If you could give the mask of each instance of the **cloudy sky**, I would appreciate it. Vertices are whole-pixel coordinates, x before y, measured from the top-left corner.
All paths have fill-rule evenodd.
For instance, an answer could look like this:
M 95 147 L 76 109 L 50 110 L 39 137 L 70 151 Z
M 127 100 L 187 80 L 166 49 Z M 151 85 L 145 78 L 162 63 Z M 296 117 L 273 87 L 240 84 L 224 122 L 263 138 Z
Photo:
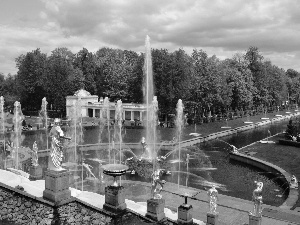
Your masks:
M 193 48 L 205 50 L 209 55 L 216 55 L 219 59 L 230 58 L 236 52 L 244 53 L 251 46 L 257 46 L 265 58 L 271 60 L 273 64 L 285 69 L 292 68 L 300 72 L 300 1 L 296 0 L 209 0 L 25 0 L 0 0 L 0 72 L 6 74 L 10 73 L 14 74 L 18 71 L 15 66 L 15 57 L 38 48 L 43 52 L 50 55 L 51 51 L 58 47 L 66 47 L 75 53 L 84 47 L 93 52 L 104 46 L 144 52 L 144 42 L 146 35 L 150 35 L 152 48 L 165 48 L 171 51 L 181 48 L 190 54 Z

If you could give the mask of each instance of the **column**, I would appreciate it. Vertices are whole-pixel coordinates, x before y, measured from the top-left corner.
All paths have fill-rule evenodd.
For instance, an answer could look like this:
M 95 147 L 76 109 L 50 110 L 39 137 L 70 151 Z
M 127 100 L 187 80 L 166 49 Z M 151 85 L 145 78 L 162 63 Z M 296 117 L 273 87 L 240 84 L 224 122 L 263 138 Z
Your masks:
M 140 113 L 139 119 L 140 119 L 141 122 L 142 120 L 142 116 L 143 112 L 142 111 L 138 112 Z
M 93 113 L 92 117 L 95 117 L 95 109 L 93 109 Z
M 134 111 L 131 111 L 131 121 L 134 121 Z

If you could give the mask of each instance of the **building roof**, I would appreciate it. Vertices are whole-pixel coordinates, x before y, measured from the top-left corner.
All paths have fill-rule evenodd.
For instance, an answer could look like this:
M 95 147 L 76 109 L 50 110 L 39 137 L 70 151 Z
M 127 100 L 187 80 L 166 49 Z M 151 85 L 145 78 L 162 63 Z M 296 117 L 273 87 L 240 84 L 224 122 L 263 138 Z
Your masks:
M 80 97 L 84 97 L 91 96 L 91 94 L 87 91 L 83 89 L 81 89 L 77 91 L 74 93 L 74 96 Z

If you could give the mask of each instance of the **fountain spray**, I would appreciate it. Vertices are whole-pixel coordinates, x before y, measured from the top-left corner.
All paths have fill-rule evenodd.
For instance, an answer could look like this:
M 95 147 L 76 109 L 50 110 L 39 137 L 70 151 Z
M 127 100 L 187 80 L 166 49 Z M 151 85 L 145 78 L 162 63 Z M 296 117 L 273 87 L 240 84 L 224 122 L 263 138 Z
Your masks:
M 150 152 L 148 153 L 149 157 L 153 160 L 153 171 L 155 167 L 156 153 L 156 130 L 158 119 L 157 113 L 158 109 L 158 105 L 157 98 L 154 94 L 153 74 L 152 67 L 151 47 L 150 42 L 150 37 L 146 35 L 145 44 L 145 48 L 144 71 L 144 101 L 146 104 L 146 142 L 149 143 L 150 148 Z
M 116 124 L 119 128 L 119 147 L 120 161 L 120 165 L 122 161 L 121 155 L 123 154 L 121 154 L 122 144 L 122 128 L 123 116 L 123 112 L 122 101 L 120 100 L 118 100 L 116 105 L 115 112 L 115 120 Z
M 108 158 L 109 156 L 109 164 L 111 160 L 111 142 L 110 137 L 111 139 L 110 130 L 110 114 L 109 105 L 109 101 L 108 97 L 105 97 L 103 104 L 104 116 L 105 117 L 106 117 L 107 124 L 108 134 L 108 141 L 109 145 L 108 147 L 109 153 Z
M 6 148 L 5 139 L 5 119 L 4 104 L 4 98 L 2 95 L 0 98 L 0 121 L 1 125 L 0 123 L 1 128 L 0 128 L 3 134 L 3 143 L 4 153 L 5 151 L 5 146 Z M 4 169 L 6 169 L 6 156 L 4 159 Z
M 145 49 L 144 70 L 144 101 L 146 105 L 146 142 L 150 144 L 154 143 L 153 137 L 153 133 L 155 132 L 152 127 L 152 122 L 153 122 L 150 117 L 152 104 L 151 105 L 153 98 L 154 94 L 153 81 L 152 62 L 151 51 L 150 41 L 150 38 L 147 34 L 145 41 Z
M 181 156 L 181 150 L 180 143 L 182 132 L 182 131 L 184 124 L 184 119 L 183 110 L 184 106 L 181 99 L 179 99 L 177 105 L 176 110 L 177 112 L 175 124 L 176 126 L 176 133 L 177 139 L 176 139 L 178 144 L 179 156 L 179 169 L 178 169 L 180 172 Z M 180 181 L 180 174 L 178 174 L 178 187 L 179 189 Z
M 149 130 L 153 131 L 151 132 L 150 133 L 150 138 L 152 145 L 152 150 L 149 154 L 153 161 L 153 171 L 155 170 L 156 166 L 156 159 L 157 155 L 156 146 L 156 129 L 158 118 L 157 114 L 158 108 L 158 104 L 156 95 L 155 97 L 154 95 L 150 110 L 149 115 Z
M 115 112 L 115 125 L 119 127 L 119 149 L 120 159 L 119 164 L 121 164 L 122 160 L 122 128 L 123 116 L 123 112 L 122 101 L 120 100 L 118 100 L 116 105 Z M 120 177 L 120 184 L 121 182 L 121 175 Z
M 42 123 L 45 127 L 46 143 L 46 149 L 48 149 L 48 121 L 47 108 L 47 104 L 48 104 L 46 100 L 46 97 L 45 96 L 42 100 L 42 103 L 40 113 L 39 112 L 42 122 Z
M 23 114 L 22 113 L 21 106 L 20 102 L 16 101 L 14 104 L 14 112 L 13 123 L 14 127 L 13 138 L 14 145 L 16 149 L 16 162 L 15 169 L 18 169 L 19 165 L 18 167 L 19 161 L 18 163 L 19 153 L 19 148 L 21 140 L 22 125 L 21 125 L 24 118 Z

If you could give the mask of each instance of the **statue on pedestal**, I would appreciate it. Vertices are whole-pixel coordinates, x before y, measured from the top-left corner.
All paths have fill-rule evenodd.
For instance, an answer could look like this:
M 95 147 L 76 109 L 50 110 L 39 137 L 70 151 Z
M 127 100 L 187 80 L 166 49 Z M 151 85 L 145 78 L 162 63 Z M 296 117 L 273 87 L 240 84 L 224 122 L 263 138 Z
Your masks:
M 31 151 L 31 155 L 32 157 L 31 162 L 32 160 L 32 166 L 36 166 L 40 165 L 38 163 L 38 149 L 36 141 L 35 141 L 33 145 L 33 147 Z
M 209 197 L 209 212 L 214 214 L 218 213 L 216 211 L 217 207 L 218 193 L 217 189 L 216 191 L 216 186 L 214 185 L 213 184 L 212 188 L 209 189 L 207 193 Z
M 157 169 L 153 172 L 152 177 L 152 185 L 151 190 L 152 198 L 157 199 L 161 199 L 162 197 L 163 196 L 159 193 L 162 191 L 163 187 L 166 182 L 165 180 L 161 180 L 161 174 L 162 170 L 158 169 Z M 160 187 L 157 187 L 157 185 L 160 185 Z
M 65 138 L 64 133 L 62 130 L 60 126 L 60 119 L 56 118 L 54 121 L 54 124 L 50 131 L 49 135 L 52 139 L 51 146 L 50 154 L 51 160 L 49 160 L 48 169 L 50 170 L 54 170 L 59 171 L 64 169 L 61 167 L 63 156 L 63 146 L 62 139 L 66 139 L 70 140 L 72 138 L 66 137 Z
M 250 212 L 251 215 L 256 216 L 261 216 L 262 208 L 262 192 L 263 184 L 264 183 L 260 182 L 255 181 L 255 182 L 257 186 L 255 190 L 254 189 L 252 199 L 254 203 L 254 205 L 253 212 Z

